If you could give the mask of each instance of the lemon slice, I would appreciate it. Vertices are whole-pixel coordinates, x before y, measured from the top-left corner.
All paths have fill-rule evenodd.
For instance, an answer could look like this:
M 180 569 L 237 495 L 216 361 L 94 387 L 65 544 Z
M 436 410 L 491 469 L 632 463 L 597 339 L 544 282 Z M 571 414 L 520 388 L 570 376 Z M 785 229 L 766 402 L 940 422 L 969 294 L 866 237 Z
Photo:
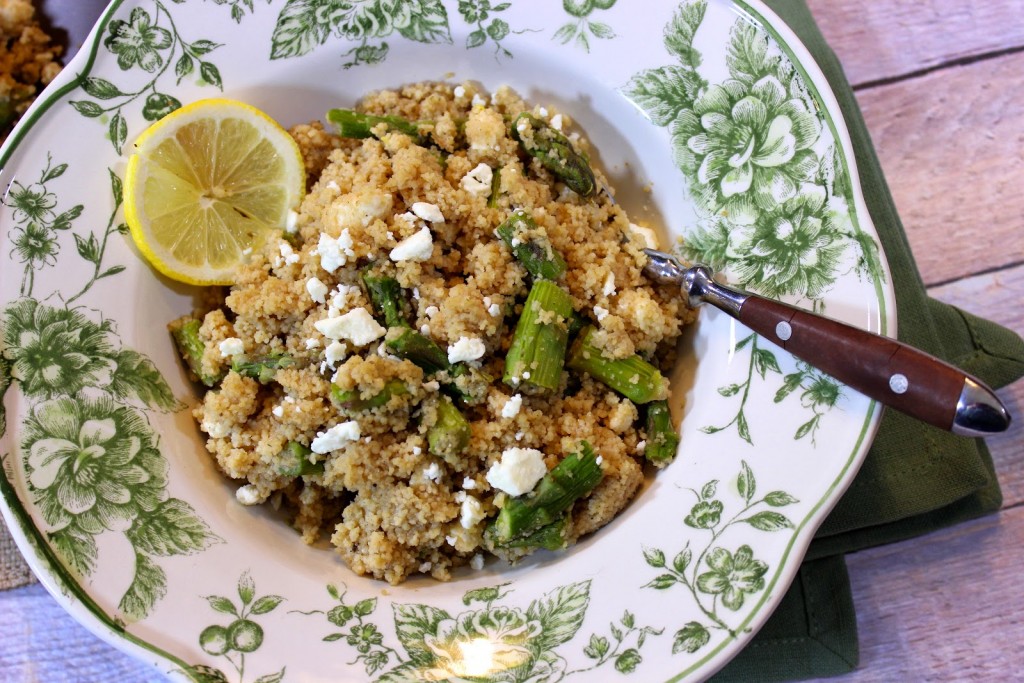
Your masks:
M 155 268 L 172 279 L 196 285 L 231 284 L 235 270 L 251 251 L 259 249 L 273 233 L 285 226 L 289 211 L 296 208 L 305 190 L 304 163 L 299 149 L 292 137 L 269 116 L 250 105 L 227 99 L 206 99 L 182 107 L 150 126 L 134 143 L 136 151 L 129 160 L 124 185 L 125 218 L 137 247 Z

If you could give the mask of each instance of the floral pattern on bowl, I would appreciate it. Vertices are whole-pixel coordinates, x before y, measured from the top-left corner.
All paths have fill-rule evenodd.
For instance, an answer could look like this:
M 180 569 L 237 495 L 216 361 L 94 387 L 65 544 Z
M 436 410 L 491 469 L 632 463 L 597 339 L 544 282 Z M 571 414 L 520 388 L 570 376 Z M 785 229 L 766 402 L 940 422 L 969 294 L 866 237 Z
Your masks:
M 37 574 L 69 611 L 102 636 L 180 679 L 266 683 L 306 679 L 530 681 L 705 678 L 726 663 L 765 621 L 795 573 L 810 536 L 856 472 L 878 423 L 876 406 L 714 311 L 702 316 L 672 381 L 683 444 L 676 462 L 648 480 L 638 500 L 607 528 L 561 555 L 537 554 L 515 567 L 492 565 L 443 585 L 416 579 L 396 589 L 353 575 L 326 549 L 305 546 L 272 511 L 241 508 L 206 456 L 186 406 L 194 398 L 163 325 L 191 307 L 192 292 L 157 277 L 133 252 L 122 218 L 121 178 L 132 140 L 151 123 L 186 102 L 219 94 L 252 102 L 288 125 L 319 117 L 331 106 L 350 104 L 370 89 L 426 79 L 477 80 L 492 90 L 503 83 L 571 115 L 588 135 L 630 214 L 662 226 L 682 257 L 711 264 L 733 283 L 891 334 L 893 305 L 885 264 L 864 206 L 839 108 L 812 59 L 778 18 L 752 0 L 675 0 L 645 4 L 642 19 L 627 0 L 571 0 L 542 7 L 519 0 L 120 0 L 113 2 L 82 51 L 33 108 L 0 153 L 4 183 L 0 328 L 0 491 L 8 523 Z

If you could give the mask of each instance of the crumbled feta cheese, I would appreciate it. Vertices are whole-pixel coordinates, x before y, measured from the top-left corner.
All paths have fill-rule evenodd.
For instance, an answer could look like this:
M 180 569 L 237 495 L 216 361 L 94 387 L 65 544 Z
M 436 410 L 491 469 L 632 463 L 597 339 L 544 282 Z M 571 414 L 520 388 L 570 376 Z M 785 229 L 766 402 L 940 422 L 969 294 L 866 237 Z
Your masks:
M 423 383 L 423 388 L 429 391 L 438 391 L 440 387 L 440 383 L 436 380 L 433 380 Z
M 652 229 L 637 225 L 633 223 L 629 223 L 630 231 L 640 237 L 644 243 L 646 248 L 655 249 L 659 249 L 659 243 L 656 233 Z
M 463 189 L 472 194 L 477 196 L 490 192 L 491 186 L 493 179 L 493 171 L 490 166 L 484 163 L 480 163 L 463 177 L 460 183 Z
M 487 104 L 487 100 L 480 95 L 479 93 L 475 93 L 472 99 L 471 103 L 473 107 L 480 106 L 484 106 Z
M 603 462 L 603 456 L 598 455 L 595 460 L 595 463 L 600 466 Z
M 461 84 L 453 89 L 453 95 L 456 99 L 465 97 L 466 93 L 465 89 Z
M 432 567 L 432 563 L 428 561 L 429 562 L 423 562 L 418 568 L 418 572 L 425 573 L 430 571 Z
M 471 568 L 477 571 L 483 570 L 484 566 L 484 558 L 482 554 L 478 553 L 471 558 L 470 563 Z
M 258 489 L 255 485 L 249 484 L 240 487 L 236 491 L 236 499 L 240 504 L 248 506 L 260 504 L 266 499 L 261 495 Z
M 329 190 L 336 191 L 340 191 L 340 187 L 337 182 L 333 180 L 329 180 L 326 186 Z
M 431 331 L 429 325 L 425 324 L 420 327 L 420 332 L 425 336 L 429 336 Z
M 524 371 L 522 374 L 522 379 L 530 379 L 531 375 L 530 371 Z
M 244 346 L 241 339 L 234 337 L 230 337 L 220 342 L 218 346 L 221 356 L 225 358 L 244 353 Z
M 562 114 L 555 114 L 550 120 L 550 125 L 556 130 L 562 131 L 563 123 Z
M 422 452 L 422 451 L 421 447 L 417 446 L 413 446 L 412 451 L 413 454 L 419 456 Z
M 231 434 L 231 425 L 226 423 L 217 421 L 204 420 L 201 425 L 201 429 L 205 432 L 212 438 L 224 438 Z
M 319 340 L 314 338 L 310 338 L 305 340 L 305 349 L 310 350 L 319 347 Z
M 446 535 L 445 538 L 447 544 L 451 546 L 455 546 L 456 542 L 456 538 L 454 536 Z
M 598 321 L 602 321 L 606 317 L 609 315 L 609 311 L 601 306 L 594 306 L 593 311 Z
M 461 509 L 460 522 L 462 527 L 466 529 L 471 529 L 482 521 L 485 517 L 482 506 L 479 500 L 472 496 L 468 496 L 461 502 Z
M 424 202 L 414 202 L 411 207 L 412 212 L 418 217 L 426 221 L 433 223 L 444 223 L 445 219 L 439 207 L 435 204 Z
M 509 398 L 502 409 L 501 413 L 501 417 L 510 419 L 516 417 L 519 413 L 523 402 L 522 395 L 516 394 Z
M 481 339 L 462 336 L 453 344 L 449 345 L 447 352 L 448 360 L 451 363 L 476 360 L 482 357 L 486 351 L 486 347 Z
M 501 313 L 501 307 L 496 303 L 492 303 L 488 308 L 488 313 L 493 317 L 500 317 Z
M 345 345 L 338 341 L 334 341 L 326 347 L 324 354 L 326 362 L 333 368 L 340 360 L 344 359 L 346 353 L 346 349 Z
M 376 218 L 381 218 L 391 211 L 393 200 L 391 193 L 378 191 L 370 191 L 357 194 L 347 194 L 334 201 L 325 213 L 326 220 L 332 220 L 341 229 L 368 227 Z
M 430 305 L 424 310 L 424 314 L 429 318 L 433 318 L 439 311 L 438 306 Z
M 299 216 L 299 214 L 293 210 L 289 210 L 287 214 L 285 227 L 284 229 L 286 233 L 293 234 L 297 231 L 297 223 Z
M 358 307 L 340 316 L 327 318 L 314 323 L 314 327 L 328 338 L 335 340 L 344 339 L 350 341 L 357 346 L 364 346 L 386 334 L 386 329 L 379 325 L 365 308 Z
M 326 303 L 326 296 L 329 290 L 329 288 L 318 277 L 310 277 L 306 283 L 306 291 L 314 302 L 321 304 Z
M 421 298 L 420 293 L 418 287 L 414 287 L 412 291 L 412 295 L 414 300 L 418 300 Z
M 428 467 L 424 469 L 423 474 L 424 478 L 431 480 L 435 482 L 439 482 L 443 476 L 443 472 L 439 465 L 435 462 L 432 462 Z
M 336 240 L 326 233 L 321 233 L 318 241 L 317 252 L 320 256 L 321 268 L 330 273 L 335 272 L 339 267 L 344 266 L 349 258 L 355 258 L 355 253 L 352 248 L 353 242 L 347 227 Z
M 486 478 L 492 487 L 513 496 L 519 496 L 531 491 L 547 472 L 543 454 L 535 449 L 514 447 L 505 450 L 502 454 L 500 461 L 491 466 L 487 473 Z
M 465 477 L 462 485 L 463 489 L 468 490 L 473 490 L 477 488 L 477 485 L 474 479 L 467 477 Z
M 360 291 L 358 287 L 339 284 L 335 290 L 330 303 L 331 308 L 336 310 L 332 315 L 337 315 L 337 312 L 347 307 L 350 296 L 357 295 Z
M 417 232 L 399 242 L 396 247 L 391 250 L 389 256 L 394 262 L 409 261 L 424 261 L 430 259 L 433 249 L 433 242 L 431 232 L 426 226 Z
M 616 294 L 615 277 L 613 272 L 609 272 L 609 273 L 604 283 L 602 291 L 605 296 L 610 296 Z
M 283 406 L 279 405 L 272 408 L 272 414 L 276 417 L 280 418 L 283 417 L 283 413 L 284 411 Z
M 294 397 L 290 396 L 285 396 L 284 400 L 287 403 L 293 404 L 295 401 Z
M 325 431 L 318 433 L 309 446 L 314 453 L 321 454 L 328 453 L 360 438 L 360 427 L 358 422 L 351 420 L 336 425 Z
M 645 452 L 647 444 L 645 440 L 640 440 L 636 445 L 636 454 L 641 455 Z
M 515 440 L 517 441 L 521 441 L 524 437 L 525 436 L 524 432 L 517 432 L 514 436 Z

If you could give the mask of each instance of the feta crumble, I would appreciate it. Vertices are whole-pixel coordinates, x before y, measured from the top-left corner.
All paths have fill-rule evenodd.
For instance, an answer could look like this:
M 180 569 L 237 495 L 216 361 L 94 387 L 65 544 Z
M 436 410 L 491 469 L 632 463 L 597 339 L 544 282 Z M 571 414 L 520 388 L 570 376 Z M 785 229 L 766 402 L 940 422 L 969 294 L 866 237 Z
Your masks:
M 351 420 L 337 425 L 325 431 L 318 433 L 311 443 L 310 447 L 313 452 L 319 454 L 324 454 L 340 448 L 345 445 L 360 438 L 360 427 L 358 422 Z
M 305 288 L 313 301 L 320 304 L 326 303 L 326 296 L 329 290 L 329 288 L 318 277 L 312 277 L 307 280 Z
M 482 554 L 478 553 L 471 558 L 470 563 L 471 568 L 477 571 L 483 570 L 484 566 L 484 558 Z
M 491 186 L 493 179 L 493 171 L 490 166 L 484 163 L 480 163 L 465 175 L 460 182 L 463 189 L 472 194 L 477 196 L 490 192 Z
M 320 343 L 318 339 L 314 338 L 310 338 L 305 340 L 305 349 L 310 350 L 318 347 Z
M 321 266 L 325 271 L 332 273 L 346 264 L 349 258 L 355 258 L 355 253 L 352 248 L 353 242 L 347 227 L 341 233 L 339 237 L 335 239 L 326 233 L 321 233 L 317 247 L 317 252 L 320 257 Z
M 314 327 L 328 338 L 335 340 L 344 339 L 350 341 L 357 346 L 364 346 L 386 334 L 386 329 L 379 325 L 365 308 L 358 307 L 340 316 L 326 318 L 314 323 Z
M 472 99 L 471 103 L 473 107 L 480 106 L 484 106 L 487 104 L 487 100 L 480 95 L 479 93 L 475 93 Z
M 236 499 L 240 504 L 248 506 L 257 505 L 264 501 L 265 497 L 261 495 L 258 489 L 255 485 L 249 484 L 240 487 L 236 491 Z
M 453 89 L 453 96 L 458 99 L 465 97 L 466 91 L 463 86 L 459 85 Z
M 439 207 L 435 204 L 424 202 L 414 202 L 411 207 L 412 212 L 418 217 L 426 221 L 433 223 L 444 223 L 445 219 Z
M 218 347 L 222 357 L 226 358 L 244 353 L 244 346 L 241 339 L 234 337 L 230 337 L 220 342 Z
M 297 225 L 299 214 L 293 210 L 288 210 L 284 231 L 289 234 L 294 234 L 297 229 Z
M 429 318 L 433 318 L 439 311 L 438 306 L 430 305 L 424 310 L 424 314 Z
M 470 529 L 480 523 L 485 517 L 482 506 L 479 500 L 472 496 L 466 496 L 461 505 L 460 523 L 463 528 Z
M 636 444 L 636 448 L 635 452 L 639 455 L 645 454 L 646 446 L 647 445 L 645 440 L 641 440 Z
M 519 496 L 531 491 L 547 472 L 543 454 L 537 449 L 513 447 L 505 450 L 502 454 L 500 461 L 491 466 L 487 473 L 486 478 L 492 487 L 513 496 Z
M 272 414 L 276 417 L 280 418 L 283 417 L 283 413 L 284 411 L 283 406 L 279 405 L 272 408 Z
M 455 343 L 448 346 L 447 355 L 449 363 L 453 363 L 476 360 L 482 357 L 486 351 L 486 347 L 481 339 L 462 336 Z
M 659 243 L 656 233 L 652 229 L 637 225 L 633 223 L 629 223 L 630 231 L 640 237 L 644 243 L 646 248 L 655 249 L 659 249 Z
M 430 259 L 433 249 L 433 242 L 431 232 L 426 226 L 417 232 L 401 241 L 389 253 L 391 260 L 396 262 L 407 261 L 424 261 Z
M 443 475 L 443 472 L 438 463 L 432 462 L 428 467 L 424 469 L 423 474 L 424 478 L 431 480 L 439 483 Z
M 501 417 L 510 419 L 516 417 L 519 413 L 523 402 L 522 395 L 516 394 L 509 398 L 502 409 L 501 413 Z
M 613 272 L 609 272 L 609 273 L 604 283 L 602 291 L 605 296 L 610 296 L 615 294 L 617 290 L 615 284 L 615 277 Z
M 609 310 L 599 306 L 594 306 L 593 311 L 599 322 L 609 315 Z
M 563 126 L 563 119 L 561 114 L 555 114 L 550 120 L 550 125 L 556 130 L 561 131 Z
M 333 369 L 337 363 L 345 357 L 346 353 L 346 349 L 345 345 L 338 341 L 334 341 L 326 347 L 324 354 L 326 361 Z
M 473 490 L 477 488 L 477 485 L 474 479 L 467 477 L 465 477 L 462 485 L 463 489 L 467 490 Z

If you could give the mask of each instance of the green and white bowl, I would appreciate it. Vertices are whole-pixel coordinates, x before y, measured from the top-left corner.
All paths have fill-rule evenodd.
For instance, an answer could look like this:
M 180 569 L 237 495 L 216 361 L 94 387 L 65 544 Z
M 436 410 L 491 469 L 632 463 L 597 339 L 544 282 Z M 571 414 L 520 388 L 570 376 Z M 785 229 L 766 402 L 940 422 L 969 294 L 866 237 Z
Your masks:
M 219 94 L 251 103 L 288 125 L 319 118 L 331 107 L 352 105 L 367 91 L 423 80 L 477 81 L 492 91 L 502 84 L 573 115 L 634 220 L 663 226 L 665 243 L 722 271 L 730 282 L 882 333 L 894 335 L 894 307 L 886 267 L 860 192 L 849 139 L 834 96 L 804 47 L 776 16 L 757 1 L 566 0 L 562 3 L 417 0 L 115 0 L 77 56 L 30 111 L 0 153 L 3 204 L 0 208 L 0 361 L 2 490 L 5 519 L 37 575 L 69 612 L 102 637 L 173 677 L 209 681 L 516 681 L 701 679 L 718 670 L 750 640 L 788 588 L 814 531 L 856 473 L 877 428 L 880 408 L 714 311 L 703 311 L 672 380 L 683 441 L 676 462 L 648 480 L 639 498 L 610 525 L 563 554 L 538 553 L 515 567 L 494 564 L 443 583 L 417 578 L 395 588 L 351 573 L 328 548 L 306 546 L 272 511 L 242 507 L 207 456 L 187 407 L 196 400 L 165 331 L 165 323 L 191 309 L 194 291 L 162 279 L 137 256 L 123 226 L 120 183 L 131 142 L 152 121 L 186 102 Z

